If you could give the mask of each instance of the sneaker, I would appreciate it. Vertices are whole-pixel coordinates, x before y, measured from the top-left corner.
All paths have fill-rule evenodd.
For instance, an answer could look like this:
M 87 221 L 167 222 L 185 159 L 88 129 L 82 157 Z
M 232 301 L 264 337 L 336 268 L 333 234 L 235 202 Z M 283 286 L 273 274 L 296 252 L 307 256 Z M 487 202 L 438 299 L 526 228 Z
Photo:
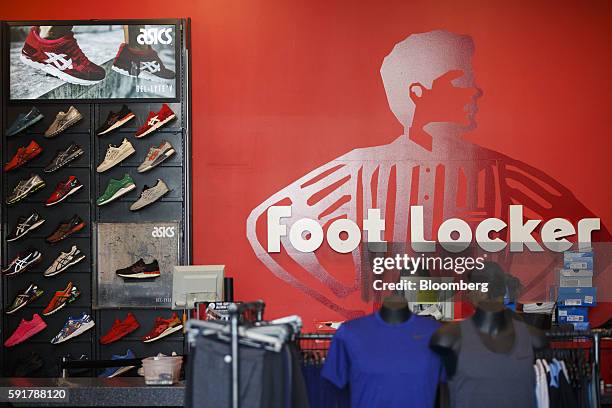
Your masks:
M 33 377 L 35 373 L 36 373 L 44 366 L 44 362 L 42 358 L 38 353 L 34 352 L 30 352 L 28 355 L 21 357 L 16 361 L 13 373 L 13 377 L 22 378 Z
M 13 136 L 21 132 L 44 118 L 40 111 L 34 106 L 27 114 L 20 113 L 16 119 L 6 132 L 6 136 Z
M 4 171 L 7 172 L 20 167 L 27 163 L 40 154 L 44 150 L 36 142 L 32 140 L 27 146 L 23 147 L 19 147 L 17 151 L 13 157 L 9 162 L 4 165 Z
M 48 138 L 54 137 L 61 133 L 73 125 L 80 121 L 83 117 L 81 113 L 73 106 L 70 106 L 67 112 L 60 111 L 56 116 L 54 121 L 45 132 L 44 136 Z
M 37 228 L 42 225 L 45 221 L 35 210 L 28 216 L 19 216 L 17 222 L 12 231 L 5 241 L 9 242 L 16 241 Z
M 72 33 L 58 39 L 49 40 L 41 38 L 39 27 L 33 26 L 30 30 L 23 47 L 20 58 L 23 63 L 72 84 L 83 85 L 87 86 L 96 84 L 105 78 L 106 74 L 105 70 L 99 66 L 91 62 L 82 51 Z
M 68 282 L 67 286 L 64 290 L 55 292 L 55 294 L 49 303 L 43 311 L 43 315 L 46 316 L 53 314 L 67 305 L 74 302 L 80 295 L 80 292 L 76 286 L 74 286 L 72 282 Z
M 99 376 L 101 378 L 112 378 L 120 375 L 134 368 L 136 366 L 132 365 L 131 366 L 115 367 L 109 367 L 104 370 Z M 129 348 L 125 355 L 112 355 L 111 360 L 115 361 L 120 360 L 132 360 L 136 358 L 134 354 Z
M 44 169 L 47 173 L 55 171 L 81 156 L 84 152 L 83 148 L 79 144 L 72 143 L 66 149 L 62 151 L 58 150 L 56 155 Z
M 84 260 L 86 256 L 78 249 L 76 245 L 72 245 L 70 252 L 62 252 L 46 270 L 43 275 L 46 277 L 54 276 L 66 270 L 70 267 Z
M 118 319 L 115 319 L 114 323 L 110 330 L 106 334 L 100 338 L 100 344 L 104 345 L 112 343 L 117 341 L 139 328 L 140 326 L 134 315 L 130 312 L 128 312 L 127 317 L 122 321 Z
M 55 231 L 49 236 L 45 239 L 49 243 L 55 243 L 60 241 L 64 239 L 72 234 L 81 230 L 86 226 L 85 222 L 77 215 L 75 215 L 69 220 L 61 223 Z
M 142 258 L 137 261 L 137 262 L 130 266 L 116 271 L 117 275 L 124 278 L 135 279 L 144 279 L 155 278 L 160 276 L 160 270 L 159 265 L 157 260 L 153 260 L 150 264 L 146 264 Z
M 120 111 L 116 113 L 110 110 L 104 123 L 100 126 L 96 132 L 98 136 L 106 134 L 122 126 L 136 116 L 126 105 L 123 105 Z
M 135 152 L 133 145 L 128 140 L 124 138 L 120 146 L 109 145 L 103 161 L 97 168 L 97 172 L 101 173 L 115 166 Z
M 173 147 L 169 142 L 164 140 L 160 144 L 159 146 L 152 146 L 149 150 L 145 159 L 139 166 L 137 170 L 140 174 L 141 173 L 145 172 L 157 166 L 173 155 L 175 151 Z
M 6 311 L 7 314 L 11 314 L 19 310 L 40 297 L 45 292 L 39 289 L 38 286 L 31 282 L 26 290 L 16 296 L 11 305 Z
M 76 337 L 84 333 L 94 327 L 95 323 L 90 315 L 84 312 L 81 316 L 77 318 L 69 317 L 64 326 L 58 334 L 51 340 L 51 344 L 59 344 Z
M 164 319 L 160 317 L 156 317 L 154 328 L 146 335 L 142 338 L 143 342 L 147 343 L 155 341 L 169 335 L 182 329 L 183 326 L 181 321 L 176 313 L 173 313 L 170 319 Z
M 164 103 L 161 108 L 159 112 L 155 113 L 154 112 L 150 112 L 144 125 L 137 131 L 135 135 L 137 138 L 141 138 L 145 136 L 158 129 L 177 117 L 167 104 Z
M 150 188 L 145 185 L 138 200 L 131 205 L 130 210 L 135 211 L 143 208 L 157 201 L 170 191 L 166 184 L 160 179 L 158 179 L 156 185 Z
M 73 194 L 80 190 L 83 186 L 76 177 L 71 175 L 65 182 L 61 182 L 57 184 L 56 189 L 52 194 L 47 200 L 45 204 L 47 206 L 52 206 L 61 202 Z
M 134 181 L 129 175 L 130 174 L 125 174 L 121 180 L 116 180 L 111 178 L 107 186 L 105 191 L 96 201 L 98 206 L 102 206 L 111 202 L 126 194 L 136 188 Z
M 9 205 L 14 204 L 24 199 L 39 189 L 45 187 L 45 183 L 43 179 L 39 176 L 33 173 L 28 180 L 21 180 L 14 188 L 11 194 L 7 198 L 6 203 Z
M 2 274 L 5 276 L 12 276 L 23 273 L 29 270 L 41 261 L 42 255 L 39 251 L 31 248 L 22 253 L 16 256 L 7 267 L 2 270 Z
M 31 320 L 29 321 L 22 319 L 19 325 L 15 331 L 4 343 L 4 347 L 10 347 L 14 346 L 23 342 L 45 329 L 47 325 L 38 314 L 34 314 Z
M 175 73 L 165 67 L 158 54 L 151 46 L 143 50 L 137 49 L 132 49 L 124 43 L 121 45 L 113 63 L 112 69 L 119 74 L 135 78 L 143 79 L 160 82 L 171 81 L 175 79 Z

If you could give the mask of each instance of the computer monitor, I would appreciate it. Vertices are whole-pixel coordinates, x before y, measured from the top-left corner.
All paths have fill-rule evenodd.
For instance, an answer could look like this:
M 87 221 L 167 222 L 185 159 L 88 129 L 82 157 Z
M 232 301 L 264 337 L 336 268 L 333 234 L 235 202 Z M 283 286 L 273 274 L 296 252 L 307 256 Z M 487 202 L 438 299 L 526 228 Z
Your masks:
M 172 309 L 193 309 L 195 304 L 199 302 L 214 302 L 223 300 L 223 282 L 225 265 L 193 265 L 191 266 L 174 266 L 172 296 Z

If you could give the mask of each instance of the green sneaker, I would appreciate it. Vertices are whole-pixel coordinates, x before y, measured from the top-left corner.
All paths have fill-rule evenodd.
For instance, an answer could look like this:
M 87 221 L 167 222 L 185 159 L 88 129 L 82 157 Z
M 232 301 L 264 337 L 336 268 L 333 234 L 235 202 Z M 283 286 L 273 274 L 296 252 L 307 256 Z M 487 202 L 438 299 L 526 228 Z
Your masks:
M 113 201 L 127 193 L 132 190 L 136 188 L 136 186 L 133 180 L 129 174 L 125 174 L 121 180 L 110 179 L 110 180 L 104 193 L 97 200 L 97 205 L 101 206 Z

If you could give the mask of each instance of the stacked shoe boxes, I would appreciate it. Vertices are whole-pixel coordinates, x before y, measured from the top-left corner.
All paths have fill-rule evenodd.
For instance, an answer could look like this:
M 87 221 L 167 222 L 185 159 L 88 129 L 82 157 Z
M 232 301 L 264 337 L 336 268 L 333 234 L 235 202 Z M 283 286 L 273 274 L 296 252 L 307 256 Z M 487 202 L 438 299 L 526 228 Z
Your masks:
M 559 272 L 559 289 L 557 298 L 558 306 L 558 324 L 572 324 L 575 330 L 589 330 L 588 311 L 590 307 L 596 306 L 596 289 L 593 285 L 593 263 L 594 259 L 593 250 L 572 251 L 566 251 L 563 255 L 563 268 Z

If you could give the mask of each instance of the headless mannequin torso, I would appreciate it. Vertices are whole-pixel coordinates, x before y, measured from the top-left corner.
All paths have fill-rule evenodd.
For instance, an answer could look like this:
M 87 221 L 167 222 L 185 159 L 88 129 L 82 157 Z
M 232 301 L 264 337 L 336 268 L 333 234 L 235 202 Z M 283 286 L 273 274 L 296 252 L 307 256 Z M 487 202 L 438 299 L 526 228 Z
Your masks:
M 400 296 L 391 296 L 384 299 L 379 313 L 382 319 L 386 322 L 390 324 L 399 324 L 407 321 L 411 317 L 412 313 L 409 308 L 408 304 L 405 298 Z

